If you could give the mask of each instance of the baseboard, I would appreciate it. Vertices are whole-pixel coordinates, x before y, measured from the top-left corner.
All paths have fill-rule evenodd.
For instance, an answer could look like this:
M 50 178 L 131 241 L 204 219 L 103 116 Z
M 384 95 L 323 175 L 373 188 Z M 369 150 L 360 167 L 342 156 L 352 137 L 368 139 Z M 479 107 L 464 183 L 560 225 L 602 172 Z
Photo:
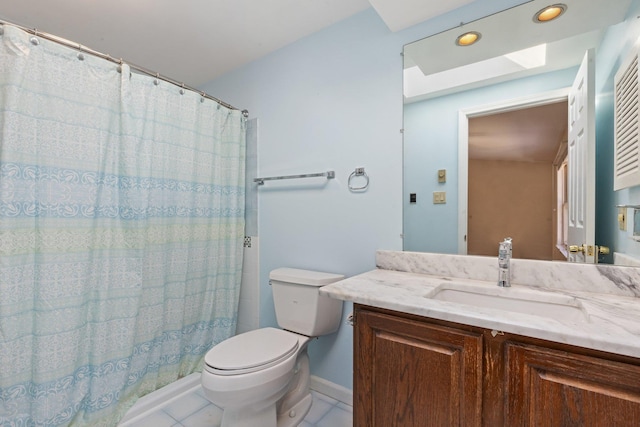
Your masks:
M 322 378 L 312 375 L 310 378 L 310 388 L 318 392 L 351 406 L 353 406 L 353 392 L 351 390 Z

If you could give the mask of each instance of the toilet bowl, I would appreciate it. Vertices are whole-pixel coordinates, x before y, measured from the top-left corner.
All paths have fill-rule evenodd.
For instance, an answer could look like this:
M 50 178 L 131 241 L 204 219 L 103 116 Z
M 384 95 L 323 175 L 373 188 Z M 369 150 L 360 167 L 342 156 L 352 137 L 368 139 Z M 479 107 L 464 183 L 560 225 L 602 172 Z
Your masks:
M 263 328 L 232 337 L 212 349 L 205 357 L 205 365 L 202 376 L 202 383 L 205 396 L 223 410 L 223 425 L 243 426 L 277 426 L 276 402 L 286 394 L 294 378 L 301 353 L 306 353 L 307 337 L 290 332 L 273 328 Z M 267 420 L 274 421 L 270 425 Z
M 319 287 L 343 279 L 341 275 L 283 268 L 272 271 L 270 275 L 276 309 L 278 324 L 285 329 L 266 327 L 234 336 L 213 347 L 206 355 L 201 378 L 204 394 L 210 401 L 223 410 L 222 427 L 293 427 L 301 423 L 311 406 L 312 400 L 309 389 L 310 373 L 307 345 L 312 337 L 334 332 L 338 329 L 342 312 L 342 301 L 329 299 L 318 294 Z

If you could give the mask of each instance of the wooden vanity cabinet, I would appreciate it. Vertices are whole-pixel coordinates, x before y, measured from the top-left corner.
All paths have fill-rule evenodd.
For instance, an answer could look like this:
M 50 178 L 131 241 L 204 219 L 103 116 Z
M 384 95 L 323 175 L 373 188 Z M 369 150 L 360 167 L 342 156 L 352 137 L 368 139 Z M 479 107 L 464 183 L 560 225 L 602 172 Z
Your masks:
M 547 341 L 395 312 L 355 304 L 354 354 L 354 427 L 466 426 L 640 426 L 640 360 Z
M 640 367 L 637 362 L 630 364 L 564 351 L 557 351 L 537 346 L 506 343 L 506 419 L 505 425 L 516 426 L 541 425 L 550 426 L 640 426 Z
M 417 320 L 363 309 L 357 307 L 354 343 L 354 426 L 371 427 L 412 426 L 418 427 L 441 426 L 481 426 L 481 393 L 482 383 L 481 370 L 477 368 L 482 366 L 482 335 L 444 326 L 434 325 Z

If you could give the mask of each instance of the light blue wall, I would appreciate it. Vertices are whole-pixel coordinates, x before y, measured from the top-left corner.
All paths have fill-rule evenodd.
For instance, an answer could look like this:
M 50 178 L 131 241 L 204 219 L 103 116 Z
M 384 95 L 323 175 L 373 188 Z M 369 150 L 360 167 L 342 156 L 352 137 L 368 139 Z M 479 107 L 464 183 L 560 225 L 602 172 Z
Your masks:
M 398 33 L 391 33 L 371 8 L 204 85 L 202 89 L 238 107 L 249 109 L 251 117 L 259 118 L 258 174 L 267 176 L 336 170 L 336 179 L 325 182 L 315 179 L 269 183 L 259 190 L 261 325 L 276 325 L 268 273 L 273 269 L 286 266 L 355 275 L 375 268 L 374 254 L 377 249 L 401 250 L 402 223 L 402 69 L 401 52 L 404 44 L 523 2 L 523 0 L 477 0 L 468 6 Z M 339 332 L 310 343 L 313 374 L 348 388 L 352 388 L 352 329 L 343 323 Z M 372 180 L 368 192 L 354 194 L 347 189 L 347 176 L 357 167 L 364 167 Z M 345 314 L 352 309 L 347 305 Z
M 640 186 L 613 192 L 614 125 L 613 110 L 613 81 L 616 72 L 621 63 L 634 47 L 638 48 L 637 44 L 640 36 L 640 22 L 637 18 L 640 14 L 640 0 L 634 0 L 628 12 L 626 21 L 610 29 L 605 36 L 603 43 L 596 58 L 596 93 L 596 139 L 597 143 L 596 164 L 597 181 L 596 242 L 600 245 L 609 246 L 618 252 L 622 252 L 640 258 L 640 244 L 630 238 L 633 227 L 629 225 L 627 231 L 620 231 L 617 226 L 617 204 L 640 204 Z M 630 224 L 633 219 L 632 210 L 628 209 Z M 611 257 L 607 257 L 607 261 L 611 262 Z
M 572 84 L 577 72 L 577 67 L 512 81 L 405 105 L 404 126 L 404 154 L 405 180 L 403 200 L 404 210 L 404 250 L 445 253 L 458 253 L 457 243 L 458 209 L 458 118 L 459 110 L 498 102 L 568 87 Z M 447 191 L 447 203 L 434 205 L 432 201 L 432 191 Z M 442 185 L 437 182 L 437 169 L 447 169 L 447 182 Z M 409 193 L 417 193 L 417 203 L 409 204 Z

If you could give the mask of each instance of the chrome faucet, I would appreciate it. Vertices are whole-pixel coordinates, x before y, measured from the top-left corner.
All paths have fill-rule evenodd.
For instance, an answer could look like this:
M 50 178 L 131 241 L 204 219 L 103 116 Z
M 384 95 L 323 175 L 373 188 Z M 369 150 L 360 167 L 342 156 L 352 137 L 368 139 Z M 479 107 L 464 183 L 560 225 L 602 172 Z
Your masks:
M 504 239 L 504 241 L 499 243 L 499 250 L 498 259 L 499 269 L 498 286 L 503 287 L 510 287 L 510 260 L 512 256 L 512 238 L 508 237 Z

